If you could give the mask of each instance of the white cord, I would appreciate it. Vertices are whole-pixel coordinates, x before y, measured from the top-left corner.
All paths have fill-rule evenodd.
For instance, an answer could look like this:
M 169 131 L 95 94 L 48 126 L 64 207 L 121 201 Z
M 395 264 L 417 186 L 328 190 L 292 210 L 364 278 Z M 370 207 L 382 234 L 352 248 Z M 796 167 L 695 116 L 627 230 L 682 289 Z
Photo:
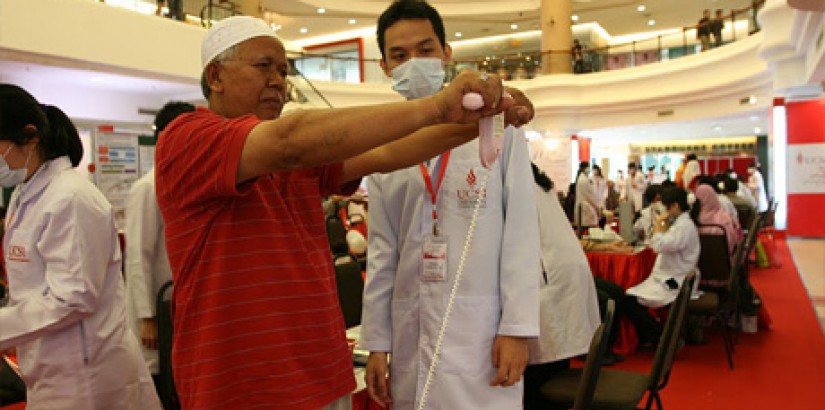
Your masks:
M 418 407 L 418 410 L 423 410 L 425 406 L 426 400 L 435 372 L 440 354 L 444 336 L 457 292 L 463 272 L 466 259 L 468 255 L 475 229 L 480 206 L 486 195 L 490 171 L 488 169 L 482 179 L 479 192 L 473 212 L 462 252 L 460 257 L 455 279 L 450 294 L 442 321 L 438 336 L 436 340 L 435 347 L 422 391 Z

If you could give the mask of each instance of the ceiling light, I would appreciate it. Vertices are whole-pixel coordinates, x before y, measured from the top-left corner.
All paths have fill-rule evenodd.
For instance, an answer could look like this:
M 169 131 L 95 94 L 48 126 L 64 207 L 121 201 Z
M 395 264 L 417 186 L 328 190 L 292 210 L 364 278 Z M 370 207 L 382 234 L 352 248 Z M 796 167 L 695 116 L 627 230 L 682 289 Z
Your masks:
M 461 32 L 456 32 L 455 35 L 455 37 L 459 37 L 459 38 L 463 36 L 463 33 Z
M 637 7 L 637 11 L 642 12 L 644 12 L 646 10 L 646 6 L 644 5 L 640 5 Z
M 657 22 L 653 19 L 649 19 L 647 24 L 650 26 L 654 26 L 656 23 Z
M 531 59 L 531 57 L 530 56 L 526 56 L 525 59 L 526 61 L 530 61 Z
M 514 23 L 510 25 L 510 27 L 513 31 L 514 30 L 518 29 L 518 24 L 517 24 Z
M 326 9 L 324 8 L 318 8 L 317 11 L 318 14 L 324 14 L 326 11 Z
M 301 27 L 299 30 L 300 33 L 305 34 L 309 31 L 308 28 L 304 27 Z
M 751 95 L 748 100 L 748 103 L 751 104 L 755 104 L 757 102 L 757 98 L 753 95 Z
M 355 19 L 349 19 L 348 22 L 350 24 L 356 24 L 357 22 L 357 20 Z
M 753 115 L 748 118 L 752 121 L 758 121 L 760 119 L 759 116 Z
M 757 134 L 761 134 L 762 131 L 760 127 L 755 127 L 754 129 L 754 133 Z
M 721 131 L 722 129 L 722 127 L 718 125 L 715 125 L 713 129 L 717 131 Z
M 571 18 L 573 22 L 574 20 L 574 22 L 579 20 L 579 16 L 577 15 L 572 15 Z
M 271 23 L 270 26 L 273 31 L 277 31 L 281 29 L 282 29 L 282 25 L 273 23 Z

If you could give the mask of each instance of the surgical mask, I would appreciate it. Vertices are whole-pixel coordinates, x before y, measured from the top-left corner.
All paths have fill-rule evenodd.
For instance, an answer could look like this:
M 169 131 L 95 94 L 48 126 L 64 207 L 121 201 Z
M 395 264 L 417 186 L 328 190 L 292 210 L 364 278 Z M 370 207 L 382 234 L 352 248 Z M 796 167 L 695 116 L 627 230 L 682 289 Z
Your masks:
M 391 73 L 392 77 L 392 89 L 394 90 L 409 100 L 416 99 L 432 95 L 439 91 L 443 85 L 445 74 L 443 62 L 440 58 L 412 58 L 402 64 L 392 69 Z
M 1 157 L 0 155 L 0 185 L 7 188 L 14 187 L 25 181 L 27 174 L 27 167 L 31 152 L 30 150 L 25 164 L 22 168 L 16 169 L 11 169 L 5 158 L 13 145 L 12 143 Z

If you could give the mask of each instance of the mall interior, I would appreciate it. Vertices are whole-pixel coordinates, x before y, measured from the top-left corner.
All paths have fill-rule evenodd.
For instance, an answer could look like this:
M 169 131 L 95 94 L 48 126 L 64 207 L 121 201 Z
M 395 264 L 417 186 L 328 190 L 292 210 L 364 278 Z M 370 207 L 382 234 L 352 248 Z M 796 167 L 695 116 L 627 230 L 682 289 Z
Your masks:
M 763 295 L 770 325 L 759 324 L 758 336 L 744 333 L 736 347 L 737 369 L 729 371 L 718 335 L 713 334 L 707 346 L 689 346 L 677 357 L 669 386 L 661 392 L 668 409 L 816 408 L 822 405 L 821 388 L 825 383 L 825 205 L 825 1 L 812 0 L 428 0 L 442 15 L 453 58 L 447 68 L 447 81 L 464 68 L 498 74 L 508 86 L 521 89 L 534 105 L 535 118 L 516 134 L 528 140 L 531 158 L 555 183 L 562 196 L 567 192 L 581 160 L 600 165 L 605 179 L 616 180 L 632 161 L 658 181 L 671 178 L 690 152 L 697 155 L 704 174 L 714 175 L 731 169 L 745 181 L 749 164 L 757 163 L 773 208 L 768 243 L 776 260 L 766 271 L 753 273 L 755 286 Z M 18 84 L 39 101 L 61 107 L 79 130 L 86 154 L 77 170 L 91 179 L 111 202 L 118 222 L 122 224 L 131 183 L 154 165 L 153 117 L 164 103 L 174 100 L 202 105 L 200 47 L 211 23 L 238 13 L 263 18 L 283 41 L 291 64 L 286 114 L 293 110 L 336 108 L 401 101 L 379 63 L 382 57 L 376 42 L 376 20 L 390 0 L 221 0 L 0 0 L 0 83 Z M 697 35 L 697 23 L 705 10 L 722 10 L 724 24 L 719 38 L 703 45 Z M 786 315 L 773 310 L 790 298 L 788 286 L 801 295 L 800 309 Z M 634 354 L 621 365 L 634 370 L 649 367 L 651 355 Z M 798 345 L 798 358 L 767 352 L 769 345 L 780 352 Z M 795 330 L 806 332 L 805 341 L 794 344 L 778 336 L 794 339 Z M 782 320 L 794 321 L 813 319 L 788 331 Z M 792 385 L 799 377 L 810 379 L 811 389 Z M 680 366 L 695 359 L 694 369 L 680 373 Z M 779 281 L 772 269 L 793 271 Z

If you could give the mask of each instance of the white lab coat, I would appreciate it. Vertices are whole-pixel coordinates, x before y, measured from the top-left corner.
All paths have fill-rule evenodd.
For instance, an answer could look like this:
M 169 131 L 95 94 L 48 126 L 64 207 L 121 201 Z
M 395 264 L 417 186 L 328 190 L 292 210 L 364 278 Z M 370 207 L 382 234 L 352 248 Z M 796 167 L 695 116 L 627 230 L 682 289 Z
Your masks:
M 747 184 L 751 191 L 751 192 L 757 203 L 757 211 L 760 213 L 767 211 L 768 207 L 768 203 L 763 178 L 761 172 L 758 170 L 754 170 L 754 173 L 749 176 Z
M 608 189 L 606 180 L 602 177 L 598 176 L 594 176 L 591 178 L 594 192 L 597 202 L 597 209 L 600 210 L 605 209 L 605 205 L 608 194 Z
M 546 192 L 537 186 L 536 195 L 540 232 L 541 254 L 541 263 L 544 274 L 541 280 L 540 338 L 529 341 L 530 354 L 529 364 L 541 364 L 565 359 L 587 353 L 593 335 L 601 322 L 595 284 L 588 262 L 579 242 L 573 232 L 554 191 Z
M 10 304 L 0 310 L 0 350 L 17 346 L 20 369 L 27 388 L 28 409 L 69 410 L 160 409 L 160 403 L 134 337 L 126 325 L 120 251 L 111 206 L 101 193 L 82 176 L 73 170 L 68 157 L 61 157 L 43 164 L 27 183 L 19 185 L 12 195 L 3 247 L 10 286 Z
M 633 204 L 634 213 L 642 210 L 644 206 L 643 199 L 643 195 L 647 186 L 647 182 L 645 177 L 642 172 L 637 171 L 634 176 L 629 176 L 627 183 L 627 189 L 629 201 Z
M 580 173 L 576 182 L 576 199 L 574 211 L 574 224 L 578 224 L 580 220 L 583 227 L 598 226 L 599 215 L 599 203 L 593 186 L 590 180 L 585 173 Z M 578 217 L 581 213 L 581 219 Z
M 480 193 L 484 199 L 458 293 L 450 316 L 436 373 L 426 403 L 426 409 L 522 409 L 522 382 L 508 388 L 488 386 L 497 374 L 490 360 L 495 335 L 537 337 L 539 332 L 539 237 L 532 175 L 526 140 L 508 128 L 503 154 L 488 171 L 480 165 L 478 139 L 452 150 L 438 201 L 439 227 L 448 240 L 448 281 L 430 282 L 422 280 L 422 250 L 424 237 L 432 232 L 432 203 L 418 166 L 368 178 L 370 200 L 369 253 L 360 344 L 366 351 L 391 352 L 391 392 L 394 410 L 414 409 L 420 397 L 476 200 Z M 435 186 L 437 178 L 436 162 L 433 158 L 428 166 Z M 488 172 L 490 177 L 485 196 L 480 188 L 482 180 Z
M 697 275 L 694 290 L 694 296 L 696 296 L 699 282 L 697 264 L 701 247 L 697 228 L 687 212 L 683 212 L 674 222 L 666 232 L 653 234 L 649 246 L 658 254 L 651 275 L 643 282 L 626 290 L 627 295 L 637 296 L 640 304 L 650 307 L 656 308 L 665 306 L 673 302 L 678 295 L 678 289 L 670 290 L 664 282 L 672 278 L 681 286 L 688 273 L 695 271 Z
M 164 284 L 172 279 L 172 273 L 166 250 L 163 219 L 157 202 L 154 180 L 154 168 L 133 183 L 126 203 L 125 250 L 126 298 L 127 310 L 132 331 L 140 340 L 140 331 L 142 319 L 156 317 L 156 298 L 159 290 Z M 159 373 L 158 351 L 154 349 L 147 349 L 139 341 L 144 359 L 150 372 L 154 374 Z

